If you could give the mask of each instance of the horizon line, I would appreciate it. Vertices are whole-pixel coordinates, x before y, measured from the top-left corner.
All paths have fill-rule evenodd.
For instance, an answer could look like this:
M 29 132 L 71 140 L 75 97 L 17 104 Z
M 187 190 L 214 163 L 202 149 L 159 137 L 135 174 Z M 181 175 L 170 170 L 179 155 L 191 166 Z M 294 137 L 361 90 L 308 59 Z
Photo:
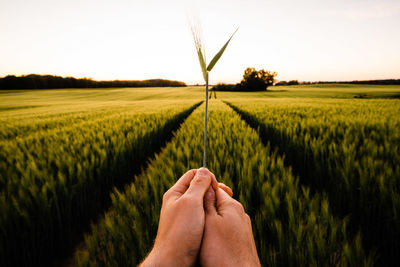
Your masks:
M 139 81 L 160 80 L 178 81 L 184 83 L 188 86 L 205 86 L 205 83 L 191 82 L 186 83 L 181 80 L 163 78 L 157 77 L 159 78 L 141 79 L 105 79 L 107 80 L 99 79 L 94 79 L 91 77 L 75 77 L 71 75 L 64 76 L 55 74 L 44 74 L 31 73 L 27 74 L 22 74 L 18 75 L 14 74 L 8 74 L 4 76 L 0 77 L 1 80 L 9 76 L 20 77 L 24 77 L 32 75 L 43 76 L 51 76 L 64 78 L 85 79 L 89 80 L 102 82 L 113 81 Z M 312 83 L 343 83 L 362 82 L 385 81 L 400 81 L 400 77 L 398 78 L 376 79 L 364 79 L 342 80 L 302 80 L 294 79 L 280 80 L 276 80 L 275 84 L 281 82 L 297 81 L 299 84 Z M 237 83 L 227 82 L 228 83 L 223 82 L 219 82 L 212 85 L 223 84 L 235 84 Z

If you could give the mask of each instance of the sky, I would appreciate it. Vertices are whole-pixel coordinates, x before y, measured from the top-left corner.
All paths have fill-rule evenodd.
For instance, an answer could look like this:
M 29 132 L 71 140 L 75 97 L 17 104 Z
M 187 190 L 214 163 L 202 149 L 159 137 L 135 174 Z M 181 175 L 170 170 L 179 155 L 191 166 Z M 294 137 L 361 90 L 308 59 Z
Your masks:
M 9 74 L 18 75 L 33 73 L 92 78 L 96 80 L 136 80 L 160 78 L 184 81 L 188 84 L 204 83 L 188 21 L 195 17 L 201 22 L 205 50 L 208 63 L 220 49 L 237 27 L 240 27 L 223 55 L 210 74 L 210 84 L 222 83 L 239 83 L 246 67 L 253 67 L 278 72 L 277 80 L 319 81 L 384 79 L 393 78 L 400 79 L 400 0 L 305 0 L 301 1 L 273 0 L 125 0 L 0 0 L 0 78 Z

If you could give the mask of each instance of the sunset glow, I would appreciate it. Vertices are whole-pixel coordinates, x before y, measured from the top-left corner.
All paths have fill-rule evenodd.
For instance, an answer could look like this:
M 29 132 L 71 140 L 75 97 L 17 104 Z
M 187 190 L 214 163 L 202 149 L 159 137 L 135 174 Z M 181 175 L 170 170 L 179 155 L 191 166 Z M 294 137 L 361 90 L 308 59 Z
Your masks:
M 17 0 L 3 0 L 0 4 L 0 30 L 2 34 L 0 45 L 0 77 L 11 74 L 18 75 L 31 73 L 93 78 L 99 80 L 164 78 L 183 81 L 189 84 L 203 83 L 187 19 L 188 10 L 196 10 L 202 24 L 206 54 L 212 56 L 217 52 L 236 28 L 241 26 L 233 42 L 227 49 L 224 55 L 214 69 L 211 83 L 240 81 L 245 68 L 251 66 L 278 72 L 278 80 L 296 79 L 305 81 L 326 80 L 354 80 L 400 78 L 400 2 L 388 0 L 378 1 L 343 1 L 263 1 L 259 0 L 239 1 L 219 1 L 205 0 L 200 2 L 179 0 L 165 1 L 148 0 L 144 1 L 130 0 L 106 1 L 83 0 L 58 1 L 40 0 L 35 1 Z

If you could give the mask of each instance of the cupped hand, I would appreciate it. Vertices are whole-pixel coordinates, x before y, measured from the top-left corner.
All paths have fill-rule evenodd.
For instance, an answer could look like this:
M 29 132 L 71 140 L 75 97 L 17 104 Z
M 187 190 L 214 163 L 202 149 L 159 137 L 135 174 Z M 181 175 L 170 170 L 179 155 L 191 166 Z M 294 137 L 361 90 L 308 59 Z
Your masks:
M 191 170 L 186 173 L 164 194 L 163 199 L 157 236 L 154 246 L 152 250 L 141 266 L 179 266 L 181 267 L 194 265 L 199 253 L 203 235 L 205 223 L 204 195 L 210 187 L 217 189 L 218 185 L 214 175 L 205 168 L 197 170 Z
M 219 189 L 215 190 L 210 186 L 206 193 L 204 200 L 204 205 L 206 213 L 205 222 L 205 227 L 202 244 L 200 252 L 200 262 L 202 266 L 261 266 L 259 261 L 252 231 L 251 222 L 250 218 L 245 212 L 243 206 L 237 201 L 231 197 L 232 195 L 230 188 L 223 184 L 219 184 Z

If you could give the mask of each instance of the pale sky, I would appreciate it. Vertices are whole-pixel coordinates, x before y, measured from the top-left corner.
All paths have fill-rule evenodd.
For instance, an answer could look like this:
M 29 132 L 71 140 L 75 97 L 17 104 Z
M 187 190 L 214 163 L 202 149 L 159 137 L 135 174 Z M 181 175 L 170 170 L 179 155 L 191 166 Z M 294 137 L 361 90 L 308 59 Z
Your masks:
M 400 0 L 394 0 L 262 0 L 204 0 L 200 1 L 176 0 L 112 0 L 0 0 L 0 77 L 10 74 L 19 75 L 33 73 L 92 78 L 98 80 L 164 78 L 184 81 L 189 84 L 203 83 L 202 76 L 187 18 L 196 14 L 202 24 L 204 42 L 208 63 L 236 28 L 241 27 L 210 74 L 210 83 L 227 82 L 240 82 L 245 67 L 255 67 L 278 72 L 278 80 L 290 80 L 295 79 L 303 81 L 326 80 L 354 80 L 400 78 Z

